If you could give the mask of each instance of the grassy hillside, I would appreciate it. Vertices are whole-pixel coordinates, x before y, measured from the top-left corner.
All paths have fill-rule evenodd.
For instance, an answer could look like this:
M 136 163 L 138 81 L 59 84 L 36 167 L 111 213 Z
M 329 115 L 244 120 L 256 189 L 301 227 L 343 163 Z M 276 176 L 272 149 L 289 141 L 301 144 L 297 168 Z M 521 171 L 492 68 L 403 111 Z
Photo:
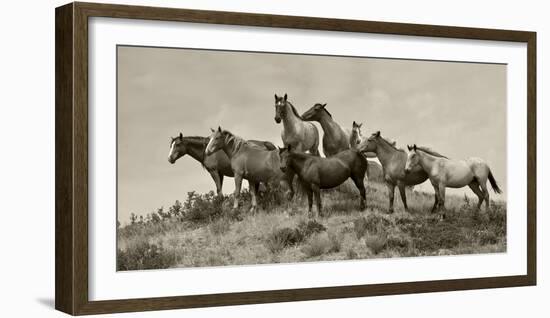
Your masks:
M 259 202 L 261 209 L 255 214 L 249 214 L 250 195 L 244 192 L 244 202 L 238 210 L 231 210 L 232 199 L 228 197 L 218 198 L 212 193 L 201 195 L 191 192 L 183 204 L 178 201 L 165 212 L 163 208 L 141 219 L 133 216 L 132 223 L 118 229 L 117 269 L 121 270 L 273 263 L 280 263 L 397 257 L 506 252 L 506 207 L 504 203 L 491 202 L 490 212 L 476 212 L 475 203 L 468 197 L 447 196 L 445 216 L 429 212 L 433 203 L 433 194 L 414 191 L 408 192 L 409 212 L 405 212 L 396 191 L 396 213 L 387 214 L 388 199 L 385 185 L 369 183 L 367 189 L 367 210 L 359 211 L 358 191 L 347 182 L 339 188 L 323 192 L 324 215 L 314 220 L 307 218 L 307 200 L 303 198 L 287 202 L 281 192 L 275 189 L 264 192 Z

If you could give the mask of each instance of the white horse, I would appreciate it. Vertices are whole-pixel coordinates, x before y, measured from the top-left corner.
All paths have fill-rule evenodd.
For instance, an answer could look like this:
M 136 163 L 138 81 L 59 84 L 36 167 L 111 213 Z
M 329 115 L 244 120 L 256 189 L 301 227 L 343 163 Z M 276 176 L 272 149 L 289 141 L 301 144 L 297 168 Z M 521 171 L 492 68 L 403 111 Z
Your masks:
M 445 192 L 446 187 L 453 188 L 461 188 L 468 185 L 474 193 L 478 196 L 479 200 L 477 207 L 478 210 L 485 199 L 486 210 L 489 210 L 489 194 L 486 183 L 488 179 L 495 193 L 502 193 L 488 165 L 483 159 L 477 158 L 469 158 L 465 160 L 452 160 L 442 155 L 427 148 L 415 146 L 412 147 L 408 146 L 409 151 L 405 167 L 406 172 L 411 171 L 411 167 L 418 165 L 426 172 L 434 188 L 436 197 L 436 203 L 439 207 L 444 210 Z

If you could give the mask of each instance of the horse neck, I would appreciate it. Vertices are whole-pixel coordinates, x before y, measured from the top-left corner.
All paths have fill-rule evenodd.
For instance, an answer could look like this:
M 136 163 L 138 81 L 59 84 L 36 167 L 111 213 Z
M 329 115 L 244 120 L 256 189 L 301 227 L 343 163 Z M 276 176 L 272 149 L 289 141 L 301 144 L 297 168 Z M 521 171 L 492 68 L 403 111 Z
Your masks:
M 385 141 L 381 140 L 376 141 L 377 146 L 376 153 L 378 158 L 382 164 L 383 166 L 387 166 L 388 164 L 399 151 Z
M 325 111 L 322 111 L 321 113 L 318 121 L 323 129 L 326 135 L 331 137 L 336 135 L 336 132 L 340 131 L 341 132 L 345 134 L 345 132 L 339 124 L 335 122 L 331 116 Z
M 240 149 L 240 146 L 242 146 L 244 142 L 241 138 L 232 134 L 227 134 L 225 137 L 225 141 L 224 143 L 223 150 L 229 158 L 232 158 L 236 152 Z
M 417 151 L 417 153 L 419 156 L 419 163 L 425 171 L 429 171 L 433 165 L 435 161 L 435 160 L 439 159 L 437 157 L 422 151 Z
M 206 146 L 205 142 L 195 140 L 187 139 L 186 142 L 187 144 L 188 154 L 196 160 L 200 162 L 200 163 L 204 163 L 205 156 L 204 153 Z
M 303 154 L 299 153 L 291 153 L 289 154 L 290 158 L 290 165 L 293 170 L 297 173 L 300 173 L 303 167 L 305 160 L 307 160 L 307 156 Z
M 285 115 L 283 119 L 283 123 L 285 131 L 292 131 L 296 129 L 297 127 L 302 121 L 299 117 L 296 116 L 292 108 L 291 104 L 287 103 L 285 111 Z

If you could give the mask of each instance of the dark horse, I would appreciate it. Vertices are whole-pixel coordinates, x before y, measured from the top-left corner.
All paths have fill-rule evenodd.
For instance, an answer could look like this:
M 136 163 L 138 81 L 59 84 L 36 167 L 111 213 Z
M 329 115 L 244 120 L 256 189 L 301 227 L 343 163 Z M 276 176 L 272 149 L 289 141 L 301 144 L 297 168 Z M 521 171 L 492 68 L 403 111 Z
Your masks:
M 235 181 L 234 204 L 233 208 L 237 208 L 239 204 L 239 197 L 243 178 L 248 180 L 252 201 L 251 211 L 255 210 L 257 206 L 257 198 L 260 181 L 266 185 L 271 184 L 281 184 L 285 186 L 289 189 L 288 196 L 292 199 L 294 192 L 292 186 L 292 181 L 295 174 L 287 173 L 283 173 L 280 168 L 280 162 L 278 150 L 272 150 L 262 149 L 228 131 L 223 130 L 219 126 L 212 134 L 206 147 L 205 154 L 210 155 L 222 150 L 230 160 L 230 165 L 233 172 Z
M 366 192 L 364 184 L 364 179 L 367 168 L 367 161 L 362 154 L 355 150 L 350 149 L 342 151 L 328 158 L 324 158 L 309 154 L 293 151 L 290 145 L 285 148 L 279 148 L 279 154 L 281 161 L 281 171 L 286 172 L 289 170 L 297 174 L 308 195 L 309 214 L 311 214 L 314 194 L 317 202 L 318 215 L 322 214 L 322 207 L 320 190 L 333 188 L 343 183 L 350 177 L 360 191 L 360 209 L 364 210 L 366 202 Z
M 216 189 L 218 195 L 222 193 L 222 189 L 224 176 L 230 177 L 234 176 L 229 159 L 223 151 L 216 152 L 209 156 L 205 155 L 205 150 L 209 140 L 209 137 L 193 136 L 183 136 L 181 132 L 177 137 L 171 139 L 168 160 L 171 164 L 175 163 L 177 159 L 186 155 L 187 154 L 196 160 L 208 171 L 215 183 Z M 255 146 L 261 149 L 271 150 L 275 150 L 276 148 L 271 142 L 252 140 L 247 141 L 253 146 Z

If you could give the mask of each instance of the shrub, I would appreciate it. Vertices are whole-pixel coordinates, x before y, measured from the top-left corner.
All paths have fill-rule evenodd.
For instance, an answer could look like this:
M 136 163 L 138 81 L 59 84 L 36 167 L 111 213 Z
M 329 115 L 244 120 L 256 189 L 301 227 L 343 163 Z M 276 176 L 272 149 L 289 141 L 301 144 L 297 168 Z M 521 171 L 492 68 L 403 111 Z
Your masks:
M 161 245 L 151 244 L 145 240 L 138 240 L 125 249 L 126 250 L 117 249 L 117 270 L 121 271 L 151 269 L 159 269 L 168 268 L 176 264 L 175 254 L 165 250 Z
M 401 234 L 390 234 L 387 238 L 386 244 L 386 248 L 390 249 L 394 249 L 402 253 L 403 252 L 407 251 L 411 246 L 411 242 L 405 235 Z
M 374 235 L 369 235 L 365 236 L 365 243 L 368 248 L 375 254 L 377 254 L 381 252 L 386 247 L 387 241 L 387 237 L 386 235 L 381 233 L 382 234 Z
M 331 246 L 331 242 L 326 235 L 317 234 L 312 236 L 308 243 L 301 248 L 302 252 L 308 257 L 314 257 L 322 255 L 330 250 Z
M 329 252 L 338 252 L 341 250 L 342 246 L 343 236 L 342 234 L 338 234 L 333 232 L 329 232 L 328 234 L 328 238 L 330 243 Z
M 354 231 L 358 239 L 364 236 L 367 232 L 371 234 L 376 234 L 380 232 L 384 232 L 387 227 L 391 226 L 391 221 L 381 216 L 374 214 L 370 214 L 366 217 L 361 217 L 355 220 L 354 221 Z
M 312 234 L 319 233 L 325 231 L 326 231 L 326 227 L 322 224 L 316 221 L 317 220 L 312 220 L 304 221 L 306 220 L 302 220 L 298 223 L 297 228 L 297 230 L 301 233 L 303 237 L 308 237 L 312 235 Z
M 270 210 L 275 207 L 280 206 L 287 203 L 287 195 L 285 189 L 279 185 L 270 185 L 266 187 L 265 186 L 265 190 L 260 192 L 258 198 L 258 204 L 262 209 L 266 210 Z
M 193 191 L 188 193 L 187 201 L 184 203 L 185 213 L 185 219 L 192 222 L 200 223 L 209 222 L 223 215 L 223 207 L 224 197 L 222 196 L 215 195 L 213 191 L 203 195 L 200 195 Z
M 265 244 L 268 249 L 273 253 L 277 253 L 286 247 L 292 245 L 296 244 L 300 242 L 304 239 L 303 235 L 296 229 L 286 227 L 286 228 L 277 229 L 270 233 L 267 237 Z
M 356 259 L 358 256 L 357 252 L 351 248 L 349 248 L 346 252 L 346 258 L 349 259 Z

